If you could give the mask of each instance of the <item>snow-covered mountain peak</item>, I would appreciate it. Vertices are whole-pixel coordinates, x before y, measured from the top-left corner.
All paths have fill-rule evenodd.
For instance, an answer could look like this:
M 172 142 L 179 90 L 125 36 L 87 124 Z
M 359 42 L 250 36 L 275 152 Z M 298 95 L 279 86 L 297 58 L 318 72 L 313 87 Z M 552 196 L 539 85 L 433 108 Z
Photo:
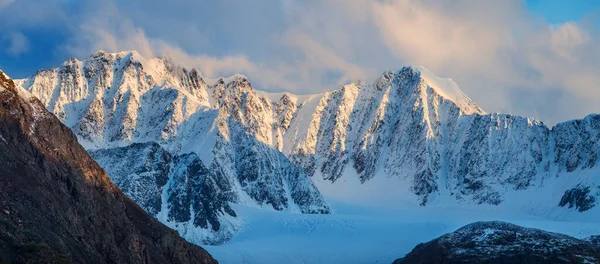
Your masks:
M 249 80 L 247 76 L 238 73 L 228 77 L 221 77 L 213 79 L 207 78 L 206 81 L 209 84 L 213 86 L 218 85 L 222 85 L 229 84 L 233 82 L 249 82 Z
M 431 88 L 433 92 L 443 98 L 451 101 L 459 107 L 466 114 L 486 114 L 486 112 L 468 97 L 451 78 L 442 78 L 437 76 L 423 66 L 406 66 L 396 72 L 396 76 L 403 78 L 408 78 L 411 80 L 416 80 L 421 79 L 426 83 L 427 87 Z M 390 74 L 384 74 L 384 78 Z
M 406 78 L 410 78 L 411 79 L 416 80 L 419 78 L 420 78 L 421 73 L 417 66 L 404 66 L 395 73 L 395 75 Z M 388 76 L 390 72 L 389 71 L 383 74 L 386 76 Z
M 142 67 L 151 67 L 148 62 L 152 60 L 146 58 L 136 51 L 135 50 L 112 53 L 101 50 L 98 50 L 87 58 L 83 59 L 83 63 L 92 64 L 115 64 L 115 66 L 124 66 L 130 63 L 139 64 L 144 66 Z M 71 58 L 63 63 L 63 65 L 71 64 L 73 62 L 79 62 L 79 60 L 75 58 Z M 159 60 L 158 58 L 153 60 Z
M 108 58 L 115 58 L 117 57 L 122 58 L 130 56 L 133 57 L 138 58 L 145 59 L 138 51 L 134 50 L 115 52 L 114 53 L 105 51 L 100 49 L 93 53 L 90 57 L 94 57 L 97 58 L 101 57 Z
M 195 75 L 202 85 L 215 86 L 223 85 L 228 86 L 233 83 L 249 82 L 249 78 L 242 74 L 234 74 L 228 77 L 206 78 L 202 74 L 197 68 L 186 68 L 179 64 L 170 57 L 166 56 L 165 57 L 147 58 L 145 57 L 135 50 L 117 52 L 115 53 L 110 53 L 102 50 L 98 50 L 86 60 L 89 61 L 97 61 L 98 59 L 102 59 L 106 62 L 113 62 L 117 65 L 123 66 L 130 62 L 136 64 L 141 65 L 142 70 L 159 84 L 165 79 L 165 75 L 174 75 L 180 79 L 182 74 L 185 74 Z

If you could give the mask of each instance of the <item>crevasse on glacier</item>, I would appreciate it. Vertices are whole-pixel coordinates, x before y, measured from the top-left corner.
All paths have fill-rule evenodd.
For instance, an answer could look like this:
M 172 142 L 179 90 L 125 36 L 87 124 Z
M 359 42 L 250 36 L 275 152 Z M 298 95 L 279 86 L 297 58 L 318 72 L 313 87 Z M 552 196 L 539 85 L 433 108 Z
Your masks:
M 399 191 L 412 193 L 422 206 L 441 192 L 460 202 L 480 204 L 501 204 L 510 193 L 543 187 L 557 178 L 570 178 L 565 186 L 559 186 L 559 197 L 548 197 L 553 203 L 574 206 L 579 210 L 593 207 L 598 191 L 598 177 L 580 175 L 580 171 L 596 168 L 599 147 L 600 115 L 590 115 L 584 119 L 562 123 L 551 129 L 533 119 L 503 114 L 487 114 L 464 94 L 452 80 L 436 77 L 423 67 L 405 67 L 395 72 L 386 72 L 374 84 L 352 83 L 334 91 L 311 95 L 275 94 L 254 90 L 246 77 L 239 75 L 207 81 L 196 69 L 188 70 L 167 59 L 147 59 L 134 52 L 108 53 L 100 51 L 85 60 L 70 59 L 56 69 L 43 70 L 19 82 L 41 100 L 47 108 L 73 129 L 82 143 L 122 189 L 149 212 L 188 238 L 200 243 L 219 243 L 232 236 L 241 225 L 228 203 L 237 203 L 305 213 L 329 213 L 329 208 L 309 176 L 318 177 L 334 185 L 345 177 L 357 177 L 363 183 L 382 176 L 406 184 L 408 189 Z M 569 192 L 574 196 L 564 197 L 569 190 L 585 190 L 589 192 Z

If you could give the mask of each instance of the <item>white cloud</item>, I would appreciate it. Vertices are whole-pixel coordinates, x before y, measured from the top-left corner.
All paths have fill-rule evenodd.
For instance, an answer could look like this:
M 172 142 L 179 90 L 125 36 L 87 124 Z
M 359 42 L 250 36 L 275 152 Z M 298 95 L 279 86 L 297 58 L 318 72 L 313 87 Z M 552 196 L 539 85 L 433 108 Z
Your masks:
M 8 54 L 12 56 L 18 56 L 28 51 L 30 46 L 29 41 L 26 36 L 25 36 L 21 33 L 13 33 L 9 34 L 4 37 L 4 41 L 7 45 L 6 46 L 5 52 Z
M 584 44 L 589 38 L 582 30 L 578 25 L 572 22 L 568 22 L 561 25 L 557 25 L 551 26 L 550 46 L 556 54 L 560 56 L 573 62 L 577 62 L 577 57 L 573 56 L 574 50 Z
M 167 56 L 177 62 L 186 67 L 194 67 L 198 69 L 202 75 L 209 78 L 213 78 L 231 75 L 237 73 L 243 73 L 248 75 L 250 79 L 258 81 L 263 85 L 272 87 L 276 87 L 280 89 L 295 90 L 296 86 L 284 79 L 287 72 L 286 68 L 281 68 L 269 67 L 255 64 L 243 55 L 236 55 L 221 57 L 210 56 L 203 54 L 190 54 L 177 47 L 174 47 L 163 41 L 157 40 L 152 42 L 157 57 Z
M 318 42 L 310 36 L 302 32 L 297 32 L 292 30 L 287 32 L 283 37 L 282 42 L 289 47 L 297 49 L 302 52 L 303 56 L 302 62 L 297 64 L 299 71 L 305 74 L 309 79 L 311 75 L 315 75 L 325 72 L 339 72 L 341 74 L 335 83 L 341 85 L 349 81 L 365 78 L 368 77 L 364 69 L 348 61 L 335 53 L 334 49 L 325 46 Z M 316 73 L 311 74 L 310 71 L 314 71 Z
M 404 57 L 411 61 L 423 64 L 431 68 L 440 68 L 449 64 L 455 67 L 478 66 L 487 62 L 481 58 L 495 57 L 498 50 L 498 46 L 510 40 L 511 36 L 502 29 L 493 31 L 483 23 L 476 21 L 471 21 L 466 17 L 455 17 L 440 10 L 426 6 L 419 1 L 390 1 L 383 3 L 374 2 L 373 9 L 375 22 L 381 31 L 381 35 L 388 48 L 400 57 Z
M 588 32 L 572 21 L 564 24 L 549 26 L 546 30 L 541 32 L 537 38 L 534 46 L 527 50 L 526 55 L 531 66 L 538 71 L 541 77 L 539 80 L 543 87 L 552 85 L 560 87 L 568 93 L 578 97 L 580 100 L 589 101 L 589 97 L 597 99 L 593 102 L 597 105 L 600 94 L 600 77 L 597 73 L 600 68 L 600 51 L 597 46 L 598 40 L 592 38 Z M 598 108 L 594 111 L 598 112 Z

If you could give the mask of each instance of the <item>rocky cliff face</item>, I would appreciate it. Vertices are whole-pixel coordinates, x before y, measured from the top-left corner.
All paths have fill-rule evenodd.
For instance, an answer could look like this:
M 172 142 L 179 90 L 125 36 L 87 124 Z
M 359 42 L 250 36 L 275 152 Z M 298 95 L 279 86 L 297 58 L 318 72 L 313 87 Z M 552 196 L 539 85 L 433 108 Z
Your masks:
M 502 204 L 513 198 L 517 204 L 544 203 L 584 211 L 594 208 L 599 194 L 598 165 L 600 115 L 591 115 L 583 119 L 563 123 L 551 128 L 534 119 L 504 114 L 488 114 L 467 97 L 452 80 L 437 77 L 422 67 L 406 67 L 394 72 L 385 72 L 374 84 L 352 83 L 334 91 L 313 95 L 273 94 L 255 90 L 246 77 L 240 75 L 209 81 L 194 69 L 188 70 L 167 59 L 145 59 L 135 52 L 110 53 L 98 52 L 82 62 L 72 58 L 56 69 L 42 71 L 20 82 L 41 100 L 48 109 L 74 130 L 83 146 L 90 151 L 127 147 L 134 143 L 155 142 L 172 157 L 194 154 L 208 170 L 224 201 L 280 210 L 296 210 L 303 213 L 328 213 L 329 209 L 311 178 L 334 189 L 353 179 L 365 185 L 380 181 L 391 190 L 379 191 L 401 194 L 422 205 L 448 200 L 471 204 Z M 169 204 L 170 195 L 158 197 L 154 194 L 138 199 L 157 215 L 171 209 L 158 210 L 158 204 Z M 223 226 L 237 226 L 222 205 L 216 205 L 214 211 Z M 98 154 L 99 163 L 110 172 L 122 171 L 111 158 L 104 159 Z M 576 206 L 581 192 L 569 192 L 574 188 L 587 190 L 583 208 Z M 163 181 L 155 184 L 155 191 L 164 190 Z M 136 198 L 141 194 L 128 193 Z
M 176 230 L 189 241 L 199 244 L 212 243 L 219 243 L 231 238 L 238 229 L 239 221 L 235 221 L 236 214 L 227 202 L 235 202 L 236 195 L 231 188 L 232 184 L 222 174 L 210 172 L 196 154 L 173 155 L 156 143 L 135 143 L 129 146 L 117 148 L 90 151 L 90 155 L 100 164 L 112 164 L 106 168 L 114 183 L 118 186 L 151 215 Z M 191 226 L 207 230 L 208 232 L 189 232 Z
M 0 71 L 0 162 L 0 238 L 0 262 L 19 263 L 217 263 L 203 248 L 188 243 L 171 230 L 151 217 L 113 185 L 103 169 L 97 164 L 77 142 L 76 136 L 53 115 L 46 110 L 39 100 L 15 83 Z
M 581 240 L 565 235 L 543 231 L 538 229 L 526 228 L 503 222 L 477 222 L 463 227 L 456 231 L 442 236 L 429 242 L 419 245 L 403 258 L 396 260 L 393 264 L 412 263 L 596 263 L 600 262 L 600 247 L 591 240 Z

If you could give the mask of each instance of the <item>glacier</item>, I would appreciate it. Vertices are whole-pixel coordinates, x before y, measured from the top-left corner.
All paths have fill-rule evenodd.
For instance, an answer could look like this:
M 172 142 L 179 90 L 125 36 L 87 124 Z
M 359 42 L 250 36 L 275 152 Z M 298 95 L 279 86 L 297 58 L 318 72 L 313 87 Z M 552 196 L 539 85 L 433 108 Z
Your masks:
M 208 80 L 195 69 L 187 69 L 167 58 L 145 58 L 134 51 L 114 53 L 99 51 L 84 60 L 71 58 L 56 68 L 41 71 L 17 82 L 40 99 L 46 107 L 73 130 L 80 142 L 107 171 L 115 183 L 147 211 L 194 243 L 217 244 L 236 240 L 248 227 L 255 214 L 272 214 L 292 217 L 326 219 L 330 216 L 304 214 L 340 214 L 339 209 L 329 205 L 337 200 L 370 207 L 405 202 L 408 208 L 446 208 L 456 206 L 468 208 L 510 208 L 518 212 L 556 220 L 586 219 L 599 213 L 597 202 L 600 197 L 598 155 L 600 148 L 600 115 L 592 114 L 582 119 L 560 123 L 551 128 L 535 119 L 507 114 L 487 113 L 467 96 L 451 79 L 439 78 L 422 66 L 411 66 L 386 72 L 372 83 L 354 82 L 332 91 L 309 95 L 267 92 L 254 89 L 248 78 L 242 75 Z

